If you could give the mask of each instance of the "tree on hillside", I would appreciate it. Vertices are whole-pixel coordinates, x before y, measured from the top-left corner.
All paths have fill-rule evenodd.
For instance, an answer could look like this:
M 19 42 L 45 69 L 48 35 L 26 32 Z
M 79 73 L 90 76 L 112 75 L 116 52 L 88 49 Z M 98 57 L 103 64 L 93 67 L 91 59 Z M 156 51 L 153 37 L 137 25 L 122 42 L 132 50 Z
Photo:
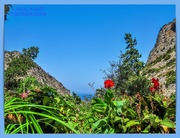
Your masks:
M 33 67 L 34 65 L 33 60 L 31 60 L 36 58 L 39 51 L 39 49 L 40 48 L 32 46 L 34 47 L 31 47 L 27 49 L 24 49 L 23 47 L 23 53 L 19 56 L 15 58 L 14 57 L 10 63 L 8 63 L 8 65 L 7 70 L 6 68 L 4 75 L 5 73 L 4 79 L 5 77 L 5 87 L 9 89 L 12 89 L 17 87 L 19 82 L 23 77 L 27 75 L 27 71 Z
M 139 75 L 139 71 L 142 70 L 143 66 L 144 68 L 144 63 L 138 59 L 141 58 L 142 55 L 138 53 L 140 52 L 134 47 L 138 44 L 137 43 L 136 39 L 133 39 L 131 34 L 130 33 L 126 33 L 125 36 L 125 38 L 124 38 L 126 41 L 127 46 L 126 49 L 127 51 L 123 54 L 122 55 L 123 63 L 123 67 L 127 69 L 129 70 L 127 71 L 131 71 L 127 74 L 130 76 L 131 75 Z
M 23 50 L 23 55 L 26 57 L 28 57 L 33 60 L 36 58 L 39 52 L 39 48 L 34 46 L 31 47 L 26 49 L 27 48 L 23 48 L 22 52 Z
M 144 66 L 144 62 L 140 61 L 139 58 L 141 58 L 141 54 L 139 52 L 135 47 L 137 44 L 137 43 L 136 39 L 133 39 L 131 34 L 130 33 L 126 33 L 124 38 L 126 42 L 127 46 L 126 47 L 126 52 L 124 53 L 121 52 L 119 57 L 119 61 L 117 62 L 110 62 L 110 67 L 108 70 L 108 74 L 106 71 L 102 71 L 105 73 L 105 78 L 112 79 L 115 83 L 115 90 L 117 95 L 125 93 L 132 95 L 136 92 L 141 90 L 140 89 L 146 90 L 146 87 L 149 86 L 148 80 L 144 77 L 140 75 L 140 72 Z

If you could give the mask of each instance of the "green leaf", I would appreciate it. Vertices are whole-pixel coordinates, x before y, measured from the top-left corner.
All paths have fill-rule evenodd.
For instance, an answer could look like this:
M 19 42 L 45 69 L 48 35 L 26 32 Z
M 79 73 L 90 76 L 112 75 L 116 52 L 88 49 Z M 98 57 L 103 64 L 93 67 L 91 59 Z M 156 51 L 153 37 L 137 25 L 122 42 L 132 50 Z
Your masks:
M 105 110 L 107 108 L 107 104 L 103 103 L 105 104 L 94 104 L 94 107 L 103 107 Z
M 156 115 L 152 114 L 150 116 L 150 123 L 153 124 L 155 123 Z
M 122 118 L 123 117 L 117 117 L 116 115 L 114 123 L 121 122 Z
M 124 104 L 126 102 L 124 100 L 122 101 L 114 101 L 113 103 L 117 108 L 121 108 Z
M 94 98 L 92 102 L 92 104 L 104 104 L 104 102 L 99 98 Z
M 176 127 L 175 123 L 170 120 L 171 119 L 166 118 L 160 122 L 160 124 L 169 128 L 176 128 Z
M 169 117 L 170 115 L 174 115 L 175 117 L 176 110 L 175 112 L 175 108 L 168 108 L 166 111 L 165 117 Z
M 109 103 L 110 102 L 112 97 L 113 97 L 113 93 L 112 90 L 108 89 L 105 94 L 104 99 L 105 103 Z
M 56 97 L 54 98 L 57 102 L 57 105 L 60 101 L 60 98 Z
M 168 103 L 167 105 L 167 101 L 162 101 L 162 102 L 165 108 L 166 107 L 167 109 Z
M 143 115 L 144 117 L 149 116 L 149 111 L 146 109 L 143 110 Z
M 110 128 L 109 133 L 112 133 L 110 134 L 114 133 L 115 129 L 114 128 Z
M 110 127 L 108 128 L 106 128 L 104 132 L 105 134 L 109 133 L 107 134 L 113 134 L 114 133 L 114 129 Z
M 104 113 L 105 111 L 101 109 L 94 108 L 93 111 L 95 111 L 99 113 Z
M 158 123 L 162 121 L 161 118 L 160 120 L 158 116 L 156 116 L 155 123 Z
M 110 131 L 109 130 L 107 127 L 104 132 L 104 134 L 106 134 Z
M 68 106 L 72 108 L 75 108 L 73 106 L 75 105 L 72 105 L 72 103 L 68 101 L 65 101 Z
M 140 132 L 144 133 L 149 133 L 151 126 L 152 125 L 148 125 L 143 131 Z
M 127 122 L 129 121 L 129 118 L 125 118 L 123 119 L 125 124 Z
M 159 103 L 159 105 L 164 106 L 161 100 L 161 99 L 157 93 L 155 93 L 155 97 L 152 97 L 153 99 Z
M 121 126 L 123 130 L 124 134 L 127 130 L 127 127 L 125 126 Z
M 126 127 L 130 127 L 135 125 L 139 125 L 140 123 L 141 122 L 134 120 L 129 121 L 126 125 Z
M 89 121 L 90 123 L 95 121 L 94 120 L 93 118 L 89 118 Z
M 68 125 L 73 128 L 77 125 L 76 124 L 70 121 L 68 121 Z
M 133 109 L 129 108 L 127 110 L 127 115 L 129 115 L 133 118 L 134 118 L 138 115 L 137 114 Z
M 49 106 L 54 107 L 54 104 L 52 103 L 50 103 Z
M 114 101 L 113 103 L 116 108 L 117 108 L 117 113 L 119 113 L 117 114 L 122 113 L 122 107 L 124 106 L 125 102 L 126 101 Z
M 107 120 L 103 119 L 102 119 L 100 120 L 99 120 L 92 125 L 92 129 L 94 130 L 103 126 L 107 123 Z
M 46 103 L 49 102 L 49 97 L 45 96 L 43 99 L 43 105 L 44 105 L 48 104 Z

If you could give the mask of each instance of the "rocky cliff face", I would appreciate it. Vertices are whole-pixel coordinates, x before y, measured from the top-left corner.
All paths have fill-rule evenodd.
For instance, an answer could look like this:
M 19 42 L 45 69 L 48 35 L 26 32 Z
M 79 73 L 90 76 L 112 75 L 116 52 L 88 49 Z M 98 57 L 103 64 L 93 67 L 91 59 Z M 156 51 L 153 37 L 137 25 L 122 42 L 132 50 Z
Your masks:
M 41 84 L 45 84 L 56 89 L 57 90 L 59 94 L 63 95 L 68 94 L 69 96 L 70 92 L 70 91 L 64 87 L 62 83 L 59 82 L 53 77 L 46 72 L 39 66 L 34 62 L 35 67 L 34 67 L 27 71 L 28 76 L 32 76 L 36 78 Z M 13 51 L 11 52 L 5 51 L 4 56 L 4 69 L 6 70 L 8 66 L 8 63 L 14 58 L 20 55 L 21 53 L 17 51 Z
M 142 72 L 142 74 L 146 76 L 150 79 L 153 77 L 158 78 L 161 84 L 162 88 L 163 91 L 165 95 L 170 96 L 171 93 L 175 93 L 176 91 L 176 47 L 176 20 L 174 19 L 173 21 L 163 26 L 160 30 L 154 47 L 151 51 L 148 58 L 146 65 Z

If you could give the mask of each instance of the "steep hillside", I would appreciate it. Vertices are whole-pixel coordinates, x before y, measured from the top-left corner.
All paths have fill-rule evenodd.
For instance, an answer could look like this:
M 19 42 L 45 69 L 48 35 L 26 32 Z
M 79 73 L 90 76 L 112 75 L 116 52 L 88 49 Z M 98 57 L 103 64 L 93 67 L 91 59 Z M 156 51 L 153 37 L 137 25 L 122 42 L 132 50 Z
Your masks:
M 154 47 L 151 51 L 150 53 L 145 67 L 141 73 L 146 76 L 150 79 L 153 77 L 158 78 L 161 84 L 164 94 L 168 96 L 172 93 L 175 93 L 176 91 L 176 47 L 176 20 L 174 19 L 173 21 L 163 26 L 160 30 Z
M 70 91 L 64 87 L 62 83 L 59 82 L 53 77 L 46 72 L 39 66 L 34 62 L 34 67 L 29 70 L 28 70 L 27 74 L 30 76 L 32 76 L 36 78 L 41 84 L 45 84 L 56 89 L 57 89 L 57 90 L 61 95 L 70 94 Z M 14 58 L 20 55 L 21 53 L 17 51 L 13 51 L 11 52 L 5 51 L 4 56 L 4 69 L 6 70 L 8 66 L 8 63 Z

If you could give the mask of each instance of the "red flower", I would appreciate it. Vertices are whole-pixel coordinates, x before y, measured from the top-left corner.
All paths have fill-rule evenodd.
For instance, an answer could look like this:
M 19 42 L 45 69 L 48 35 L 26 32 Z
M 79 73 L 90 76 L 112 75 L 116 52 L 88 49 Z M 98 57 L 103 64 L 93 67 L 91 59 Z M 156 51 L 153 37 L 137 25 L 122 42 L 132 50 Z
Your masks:
M 152 78 L 152 83 L 155 85 L 149 89 L 151 90 L 149 91 L 153 91 L 153 92 L 159 88 L 159 80 L 154 78 Z
M 104 82 L 104 87 L 109 89 L 110 88 L 114 86 L 114 82 L 111 80 L 109 79 Z
M 150 91 L 154 92 L 156 89 L 154 87 L 150 87 Z
M 154 86 L 156 89 L 159 88 L 159 82 L 155 82 L 154 85 Z
M 156 78 L 152 78 L 152 83 L 154 83 L 155 79 Z

